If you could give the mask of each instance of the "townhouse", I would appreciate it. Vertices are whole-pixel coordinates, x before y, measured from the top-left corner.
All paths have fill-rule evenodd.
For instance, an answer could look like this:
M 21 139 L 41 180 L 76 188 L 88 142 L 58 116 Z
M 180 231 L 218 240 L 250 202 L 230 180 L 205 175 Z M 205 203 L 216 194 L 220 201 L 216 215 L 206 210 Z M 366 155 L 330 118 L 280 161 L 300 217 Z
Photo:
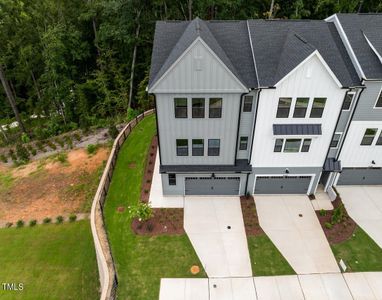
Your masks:
M 192 21 L 157 22 L 156 27 L 148 91 L 155 96 L 159 145 L 160 170 L 164 195 L 234 195 L 250 193 L 295 193 L 314 194 L 320 183 L 327 189 L 336 184 L 382 184 L 381 168 L 382 147 L 378 147 L 381 142 L 382 112 L 379 108 L 379 103 L 381 84 L 380 80 L 381 62 L 377 61 L 377 66 L 370 67 L 381 52 L 380 35 L 368 24 L 376 22 L 382 26 L 382 15 L 370 15 L 373 21 L 362 21 L 364 15 L 336 15 L 326 20 L 286 20 L 204 21 L 197 18 Z M 367 42 L 359 45 L 359 32 L 340 22 L 351 22 L 351 16 L 358 19 L 359 31 L 369 30 Z M 374 61 L 364 61 L 362 47 L 371 47 Z M 363 70 L 356 65 L 356 61 L 364 63 Z

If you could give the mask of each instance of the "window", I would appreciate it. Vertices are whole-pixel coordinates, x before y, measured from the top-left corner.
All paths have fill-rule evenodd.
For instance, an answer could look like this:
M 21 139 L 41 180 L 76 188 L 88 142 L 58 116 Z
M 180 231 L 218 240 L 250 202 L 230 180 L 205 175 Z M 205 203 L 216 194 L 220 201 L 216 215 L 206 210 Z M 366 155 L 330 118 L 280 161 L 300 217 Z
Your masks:
M 312 140 L 310 139 L 304 139 L 303 142 L 301 149 L 301 152 L 309 152 L 311 143 Z
M 204 118 L 205 116 L 205 99 L 203 98 L 192 98 L 192 118 Z
M 202 139 L 193 139 L 192 142 L 192 156 L 203 156 L 204 154 L 204 140 Z
M 326 98 L 314 98 L 314 99 L 310 115 L 310 118 L 321 118 L 323 114 L 324 109 L 326 101 Z
M 220 152 L 220 139 L 209 139 L 208 142 L 208 156 L 219 156 Z
M 344 102 L 343 103 L 342 110 L 349 110 L 351 106 L 352 101 L 354 96 L 354 93 L 350 93 L 348 92 L 345 96 Z
M 289 153 L 299 152 L 300 150 L 301 143 L 301 139 L 286 139 L 284 148 L 284 152 L 291 152 Z
M 290 108 L 292 100 L 292 98 L 279 98 L 279 101 L 277 113 L 276 117 L 279 118 L 288 118 L 289 116 Z
M 177 152 L 177 156 L 188 156 L 188 140 L 186 139 L 177 139 L 176 142 Z
M 210 98 L 209 101 L 209 118 L 221 118 L 222 114 L 222 98 Z
M 293 117 L 296 118 L 305 118 L 309 102 L 309 98 L 297 98 L 296 101 Z
M 330 147 L 333 148 L 337 148 L 341 137 L 342 133 L 335 133 L 331 142 Z
M 382 108 L 382 90 L 381 90 L 377 101 L 375 107 L 378 108 Z
M 382 144 L 382 130 L 377 140 L 376 145 L 381 146 Z
M 252 110 L 253 96 L 246 96 L 244 97 L 243 112 L 251 112 Z
M 369 129 L 366 129 L 364 136 L 361 142 L 361 145 L 372 145 L 374 138 L 377 132 L 377 129 L 373 128 L 374 129 L 367 128 Z
M 187 118 L 187 98 L 174 98 L 175 112 L 175 118 Z
M 240 141 L 239 150 L 247 150 L 248 142 L 248 137 L 246 137 L 242 136 L 241 138 L 240 136 Z
M 275 141 L 274 152 L 280 152 L 282 151 L 283 141 L 285 140 L 281 139 L 276 139 Z
M 171 185 L 176 185 L 176 174 L 168 174 L 168 184 Z

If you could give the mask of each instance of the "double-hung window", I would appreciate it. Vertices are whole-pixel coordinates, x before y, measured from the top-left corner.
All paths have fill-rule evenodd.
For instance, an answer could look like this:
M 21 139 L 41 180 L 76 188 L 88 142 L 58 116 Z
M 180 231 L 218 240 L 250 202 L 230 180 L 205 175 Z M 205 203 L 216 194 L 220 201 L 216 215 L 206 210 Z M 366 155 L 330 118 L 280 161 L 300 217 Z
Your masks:
M 175 118 L 187 118 L 187 98 L 174 98 L 175 116 Z
M 340 133 L 335 133 L 331 142 L 330 147 L 333 148 L 337 148 L 342 134 Z
M 282 139 L 276 139 L 275 141 L 274 152 L 281 152 L 282 150 L 284 140 Z
M 202 139 L 192 139 L 192 156 L 203 156 L 204 154 L 204 140 Z
M 192 98 L 192 118 L 204 118 L 205 116 L 205 99 L 203 98 Z
M 301 152 L 309 152 L 312 140 L 310 139 L 304 139 L 301 147 Z
M 168 174 L 168 184 L 171 185 L 176 185 L 176 174 L 170 173 L 172 174 Z
M 209 139 L 208 142 L 208 156 L 219 156 L 220 154 L 220 139 Z
M 372 145 L 373 142 L 375 137 L 378 130 L 378 129 L 373 128 L 369 128 L 367 129 L 366 129 L 365 133 L 361 142 L 362 147 L 363 146 L 367 146 Z
M 240 150 L 247 150 L 248 144 L 248 138 L 247 136 L 244 136 L 240 137 L 239 151 Z
M 210 98 L 209 101 L 209 118 L 221 118 L 222 114 L 222 98 Z
M 284 148 L 284 152 L 293 153 L 299 152 L 300 150 L 302 140 L 300 139 L 286 139 Z
M 354 92 L 348 92 L 345 96 L 342 108 L 342 110 L 349 110 L 351 106 L 352 101 L 355 94 Z
M 297 98 L 296 101 L 293 117 L 296 118 L 305 118 L 309 102 L 309 98 Z
M 382 130 L 377 140 L 376 145 L 378 146 L 382 146 Z
M 377 108 L 382 108 L 382 90 L 381 90 L 375 106 Z
M 186 139 L 177 139 L 176 142 L 176 150 L 177 156 L 188 156 L 188 140 Z
M 310 118 L 321 118 L 323 114 L 326 102 L 326 98 L 314 98 L 312 108 L 310 114 Z
M 279 98 L 277 113 L 276 117 L 279 118 L 288 118 L 289 116 L 290 109 L 292 100 L 292 98 Z
M 252 111 L 253 97 L 254 96 L 244 96 L 243 111 L 244 112 L 250 112 Z

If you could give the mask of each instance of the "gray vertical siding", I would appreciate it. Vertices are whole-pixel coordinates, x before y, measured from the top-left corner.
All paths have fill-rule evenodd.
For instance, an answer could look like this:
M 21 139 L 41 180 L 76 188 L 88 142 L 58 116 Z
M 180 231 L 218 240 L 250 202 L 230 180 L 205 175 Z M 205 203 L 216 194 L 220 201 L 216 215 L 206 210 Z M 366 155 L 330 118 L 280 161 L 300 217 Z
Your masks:
M 237 158 L 240 159 L 248 159 L 250 155 L 251 146 L 253 138 L 253 125 L 255 114 L 257 102 L 256 103 L 257 90 L 256 92 L 252 92 L 247 95 L 251 95 L 253 98 L 253 102 L 252 111 L 250 112 L 243 112 L 243 111 L 244 100 L 242 101 L 240 123 L 239 128 L 239 136 L 237 149 Z M 240 140 L 240 136 L 247 136 L 248 138 L 248 145 L 247 150 L 240 150 L 239 147 Z
M 359 100 L 360 101 L 356 109 L 354 116 L 353 121 L 382 121 L 382 109 L 374 109 L 375 104 L 380 91 L 382 86 L 382 82 L 376 82 L 366 81 L 365 83 L 366 89 L 362 93 Z
M 233 165 L 235 161 L 236 140 L 241 94 L 160 94 L 156 95 L 158 122 L 160 139 L 161 153 L 161 165 L 173 165 L 182 164 L 187 165 L 200 164 L 213 165 L 218 164 Z M 205 118 L 201 119 L 192 119 L 191 97 L 203 97 L 206 99 L 205 108 Z M 175 118 L 174 109 L 174 97 L 188 97 L 188 119 Z M 223 99 L 222 112 L 222 118 L 214 118 L 210 119 L 208 116 L 208 106 L 210 97 L 220 97 Z M 176 156 L 176 139 L 189 139 L 189 156 Z M 220 139 L 220 156 L 207 156 L 208 139 L 216 139 Z M 192 156 L 192 139 L 204 139 L 204 156 Z

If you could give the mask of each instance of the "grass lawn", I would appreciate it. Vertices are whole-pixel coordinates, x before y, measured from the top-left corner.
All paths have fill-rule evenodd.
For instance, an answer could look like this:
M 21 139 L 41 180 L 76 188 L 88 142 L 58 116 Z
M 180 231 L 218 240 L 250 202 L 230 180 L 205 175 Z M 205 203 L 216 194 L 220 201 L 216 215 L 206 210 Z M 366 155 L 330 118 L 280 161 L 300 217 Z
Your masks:
M 266 234 L 258 236 L 247 236 L 248 241 L 248 245 L 251 261 L 252 269 L 254 276 L 262 276 L 285 275 L 296 274 L 292 268 L 276 247 L 274 245 Z
M 378 271 L 382 271 L 382 249 L 359 227 L 357 227 L 352 237 L 348 240 L 344 242 L 337 244 L 332 244 L 331 247 L 335 256 L 337 260 L 343 259 L 348 268 L 347 271 L 355 272 Z
M 132 231 L 126 212 L 120 213 L 116 211 L 119 206 L 126 206 L 138 203 L 140 196 L 142 179 L 147 155 L 152 138 L 156 132 L 155 117 L 150 115 L 138 124 L 123 145 L 119 154 L 105 206 L 105 218 L 112 250 L 118 272 L 119 285 L 117 294 L 119 299 L 142 300 L 159 298 L 160 278 L 167 277 L 173 278 L 178 277 L 193 277 L 189 270 L 192 265 L 197 264 L 201 266 L 200 262 L 189 240 L 186 235 L 172 236 L 158 236 L 152 237 L 135 235 Z M 204 270 L 197 277 L 206 277 Z M 135 168 L 127 167 L 135 164 Z
M 4 291 L 0 285 L 0 299 L 81 299 L 97 299 L 99 286 L 98 272 L 94 248 L 89 221 L 84 220 L 72 223 L 40 225 L 32 227 L 0 229 L 0 283 L 24 283 L 24 291 Z

